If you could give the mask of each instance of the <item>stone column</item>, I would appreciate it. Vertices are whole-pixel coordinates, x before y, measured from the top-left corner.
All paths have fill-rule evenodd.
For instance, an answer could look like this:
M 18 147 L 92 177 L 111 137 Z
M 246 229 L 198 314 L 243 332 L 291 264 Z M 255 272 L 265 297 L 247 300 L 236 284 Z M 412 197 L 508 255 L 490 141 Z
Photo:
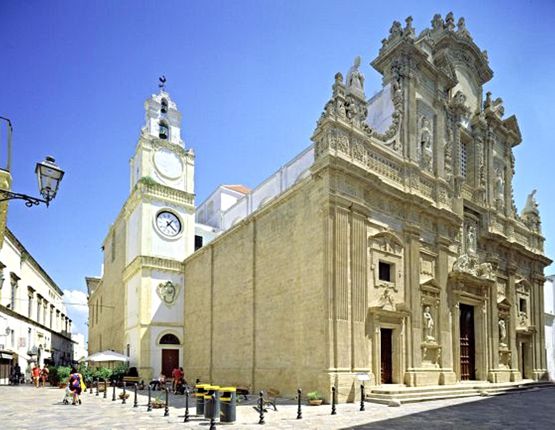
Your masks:
M 509 317 L 508 332 L 508 339 L 511 356 L 510 366 L 511 368 L 511 381 L 515 381 L 523 377 L 520 374 L 518 366 L 518 349 L 516 333 L 516 324 L 518 320 L 518 304 L 516 300 L 515 278 L 517 267 L 516 265 L 509 265 L 507 269 L 508 274 L 507 291 L 506 296 L 508 297 L 511 304 Z
M 411 313 L 410 322 L 407 327 L 406 340 L 406 361 L 408 369 L 405 375 L 405 384 L 411 386 L 418 385 L 416 369 L 421 366 L 421 350 L 420 346 L 422 337 L 422 315 L 420 293 L 420 245 L 419 241 L 420 237 L 420 228 L 415 224 L 407 223 L 404 228 L 405 238 L 405 302 Z
M 443 236 L 439 236 L 437 240 L 438 251 L 437 266 L 436 274 L 439 285 L 443 287 L 439 299 L 438 322 L 437 320 L 439 340 L 441 347 L 441 359 L 440 363 L 441 371 L 439 381 L 440 385 L 447 385 L 456 383 L 456 375 L 453 369 L 453 359 L 452 344 L 453 340 L 452 327 L 452 313 L 449 307 L 448 275 L 449 271 L 449 246 L 451 242 L 448 237 Z
M 498 372 L 499 368 L 499 320 L 497 302 L 497 285 L 495 282 L 490 288 L 488 298 L 489 309 L 488 313 L 489 315 L 488 322 L 489 320 L 487 335 L 489 345 L 488 364 L 488 375 L 487 377 L 490 382 L 498 382 L 499 378 Z

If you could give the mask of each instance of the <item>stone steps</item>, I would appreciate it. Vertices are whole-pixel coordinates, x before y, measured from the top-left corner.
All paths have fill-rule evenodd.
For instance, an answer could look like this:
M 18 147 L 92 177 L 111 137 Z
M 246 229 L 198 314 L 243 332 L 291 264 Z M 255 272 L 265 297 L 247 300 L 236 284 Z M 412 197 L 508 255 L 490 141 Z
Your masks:
M 513 383 L 502 383 L 496 384 L 480 382 L 472 383 L 464 383 L 456 385 L 425 387 L 384 386 L 373 388 L 366 396 L 366 401 L 375 403 L 386 404 L 392 406 L 399 406 L 404 403 L 408 403 L 466 397 L 479 396 L 494 396 L 506 394 L 533 389 L 548 388 L 554 388 L 555 384 L 549 382 L 521 381 Z

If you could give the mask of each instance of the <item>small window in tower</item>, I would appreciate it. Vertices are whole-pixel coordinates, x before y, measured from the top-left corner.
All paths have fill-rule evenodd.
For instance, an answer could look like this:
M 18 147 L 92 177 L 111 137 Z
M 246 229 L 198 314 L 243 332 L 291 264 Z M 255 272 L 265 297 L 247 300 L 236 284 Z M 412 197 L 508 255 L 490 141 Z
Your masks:
M 198 235 L 195 235 L 195 251 L 199 249 L 203 246 L 203 237 Z
M 162 99 L 161 104 L 161 112 L 162 114 L 166 114 L 168 110 L 168 103 L 166 99 Z
M 161 121 L 159 125 L 159 138 L 162 139 L 168 139 L 169 134 L 169 130 L 167 124 L 163 121 Z
M 392 282 L 392 264 L 380 261 L 379 264 L 378 270 L 379 270 L 378 274 L 379 280 L 388 282 Z

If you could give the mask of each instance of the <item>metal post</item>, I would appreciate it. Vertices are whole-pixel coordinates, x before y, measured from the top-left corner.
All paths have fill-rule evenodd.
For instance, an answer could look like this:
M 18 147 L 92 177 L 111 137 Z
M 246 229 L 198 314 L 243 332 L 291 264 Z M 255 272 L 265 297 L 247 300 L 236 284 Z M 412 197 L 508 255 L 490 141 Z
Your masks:
M 216 430 L 215 420 L 216 406 L 216 396 L 214 392 L 211 397 L 212 403 L 212 412 L 210 416 L 210 425 L 209 430 Z
M 151 386 L 149 382 L 148 389 L 148 395 L 147 412 L 148 412 L 152 411 L 151 394 Z
M 332 386 L 332 402 L 331 415 L 336 415 L 336 390 L 335 386 Z
M 107 382 L 105 378 L 104 383 L 104 389 L 103 398 L 106 399 L 107 397 Z
M 94 395 L 99 396 L 99 378 L 96 378 L 96 394 Z
M 94 380 L 92 380 L 89 386 L 89 394 L 93 394 L 93 390 Z
M 259 423 L 257 423 L 263 425 L 265 424 L 264 415 L 264 406 L 263 391 L 260 391 L 259 396 Z
M 360 389 L 361 393 L 360 406 L 360 411 L 364 411 L 365 409 L 364 401 L 365 395 L 364 388 L 364 384 L 361 384 Z
M 189 416 L 189 392 L 187 388 L 185 391 L 185 411 L 184 422 L 188 422 L 190 417 Z
M 138 401 L 137 394 L 138 386 L 136 382 L 134 385 L 134 401 L 133 406 L 134 408 L 138 407 Z
M 164 415 L 165 417 L 169 416 L 169 391 L 167 387 L 165 389 L 165 402 Z
M 122 400 L 122 404 L 126 404 L 126 383 L 124 380 L 123 385 L 123 391 Z
M 302 419 L 301 399 L 302 392 L 303 391 L 299 388 L 297 391 L 298 402 L 297 419 Z
M 116 381 L 114 380 L 112 381 L 113 385 L 113 390 L 112 401 L 116 401 Z

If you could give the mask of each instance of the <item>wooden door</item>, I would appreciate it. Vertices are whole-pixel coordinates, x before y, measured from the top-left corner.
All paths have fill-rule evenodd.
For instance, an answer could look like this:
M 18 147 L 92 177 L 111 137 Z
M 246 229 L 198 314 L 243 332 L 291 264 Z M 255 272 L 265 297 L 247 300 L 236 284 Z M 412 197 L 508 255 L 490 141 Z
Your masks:
M 386 329 L 382 328 L 380 331 L 381 343 L 381 384 L 388 384 L 392 383 L 392 329 Z
M 461 304 L 460 307 L 460 368 L 461 380 L 475 380 L 475 348 L 474 325 L 474 310 L 473 306 Z
M 162 372 L 167 378 L 171 378 L 173 369 L 179 367 L 179 350 L 175 349 L 162 349 Z

